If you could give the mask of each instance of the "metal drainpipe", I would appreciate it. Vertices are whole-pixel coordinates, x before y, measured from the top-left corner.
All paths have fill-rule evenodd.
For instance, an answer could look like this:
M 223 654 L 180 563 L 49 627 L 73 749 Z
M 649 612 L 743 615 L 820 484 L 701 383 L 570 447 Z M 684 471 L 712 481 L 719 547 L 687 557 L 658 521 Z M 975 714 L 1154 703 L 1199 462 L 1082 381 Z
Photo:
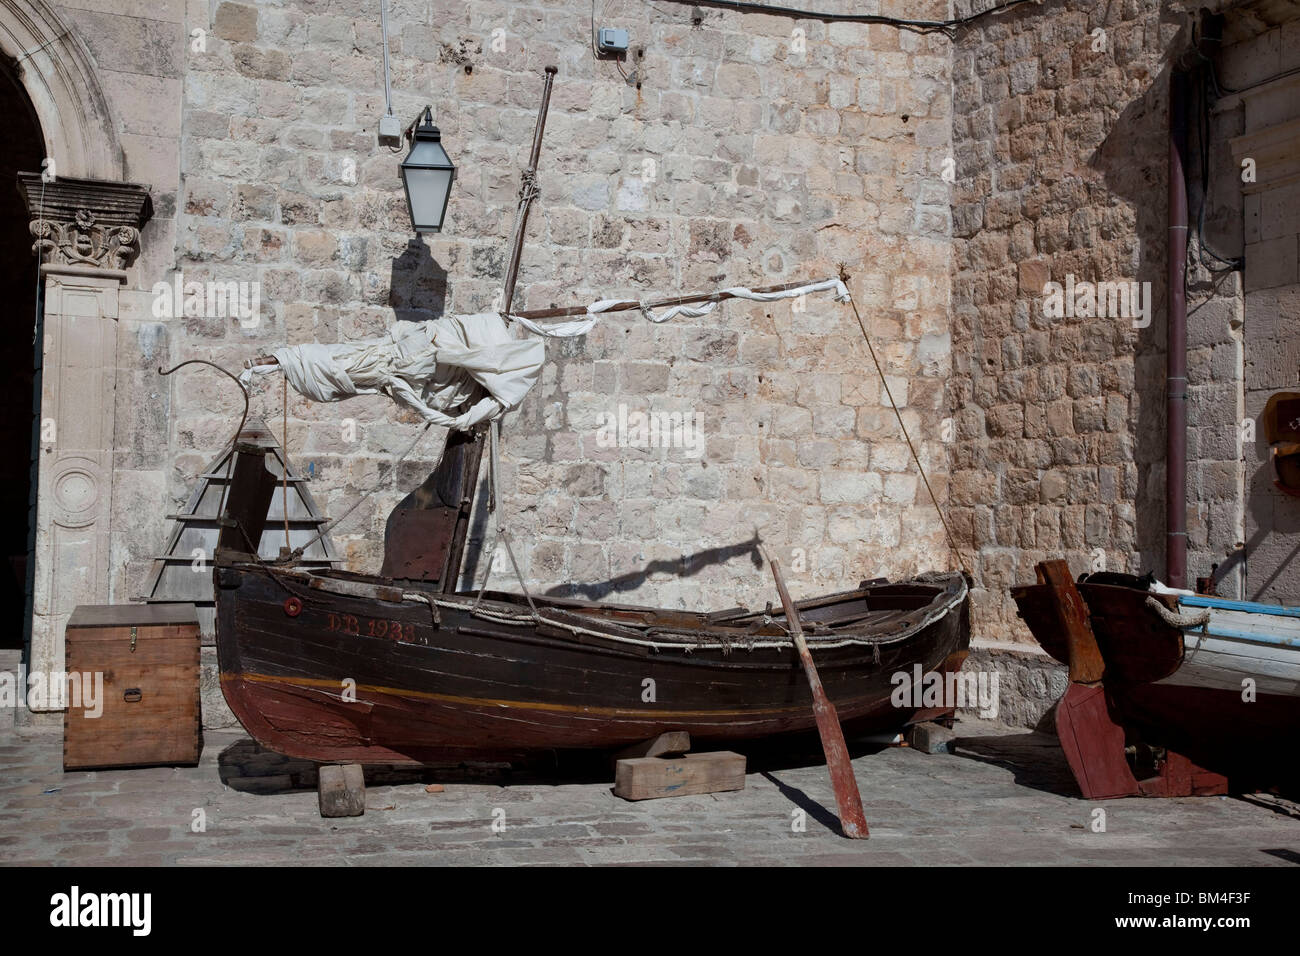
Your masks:
M 1187 467 L 1187 342 L 1185 281 L 1188 215 L 1184 165 L 1187 135 L 1186 120 L 1187 74 L 1176 69 L 1171 72 L 1170 87 L 1168 198 L 1168 233 L 1167 410 L 1166 477 L 1166 583 L 1172 588 L 1185 588 L 1187 584 L 1186 471 Z

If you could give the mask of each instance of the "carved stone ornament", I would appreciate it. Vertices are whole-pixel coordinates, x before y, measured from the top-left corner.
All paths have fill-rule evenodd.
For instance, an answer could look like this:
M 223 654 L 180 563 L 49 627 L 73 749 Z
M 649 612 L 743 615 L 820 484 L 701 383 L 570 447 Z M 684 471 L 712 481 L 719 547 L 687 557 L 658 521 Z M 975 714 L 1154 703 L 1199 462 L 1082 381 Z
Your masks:
M 18 173 L 19 189 L 27 203 L 31 219 L 29 229 L 34 238 L 33 251 L 44 264 L 123 270 L 130 266 L 140 252 L 140 230 L 153 214 L 149 188 L 135 184 L 61 178 L 43 181 L 40 173 Z

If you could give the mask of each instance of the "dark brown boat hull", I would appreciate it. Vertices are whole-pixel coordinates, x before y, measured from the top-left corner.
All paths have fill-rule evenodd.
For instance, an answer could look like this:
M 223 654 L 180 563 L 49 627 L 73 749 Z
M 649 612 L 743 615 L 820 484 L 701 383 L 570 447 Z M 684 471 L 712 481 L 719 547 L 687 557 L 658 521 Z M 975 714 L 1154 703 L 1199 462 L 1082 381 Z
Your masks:
M 811 730 L 815 725 L 810 694 L 793 648 L 671 650 L 489 619 L 469 613 L 469 600 L 438 594 L 437 623 L 429 605 L 325 592 L 298 578 L 251 564 L 217 568 L 217 635 L 223 694 L 243 726 L 262 746 L 290 756 L 315 760 L 389 764 L 420 764 L 561 749 L 615 749 L 673 730 L 685 730 L 702 745 L 721 744 Z M 903 727 L 916 711 L 891 704 L 891 675 L 920 663 L 926 672 L 959 668 L 970 638 L 964 583 L 958 603 L 904 640 L 817 650 L 817 662 L 826 690 L 850 734 Z

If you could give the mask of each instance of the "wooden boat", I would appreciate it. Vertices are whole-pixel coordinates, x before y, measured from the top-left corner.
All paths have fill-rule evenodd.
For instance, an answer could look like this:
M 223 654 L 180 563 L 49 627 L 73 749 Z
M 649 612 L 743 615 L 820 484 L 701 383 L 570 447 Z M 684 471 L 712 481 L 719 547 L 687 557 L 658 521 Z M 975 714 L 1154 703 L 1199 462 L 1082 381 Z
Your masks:
M 957 671 L 969 644 L 968 582 L 963 573 L 936 574 L 901 583 L 865 581 L 856 589 L 800 602 L 786 614 L 740 608 L 709 614 L 508 594 L 456 592 L 481 460 L 490 460 L 489 512 L 496 513 L 499 417 L 519 403 L 541 371 L 542 344 L 513 339 L 504 327 L 506 317 L 546 336 L 585 334 L 594 313 L 699 305 L 699 316 L 727 297 L 765 301 L 831 289 L 847 300 L 845 278 L 675 297 L 660 302 L 614 301 L 528 313 L 510 312 L 553 74 L 548 66 L 529 165 L 524 172 L 500 314 L 447 317 L 393 333 L 380 343 L 289 346 L 250 364 L 247 374 L 278 368 L 299 392 L 322 402 L 379 390 L 450 430 L 438 468 L 388 516 L 382 573 L 375 577 L 306 565 L 302 546 L 274 561 L 257 557 L 276 478 L 266 467 L 264 447 L 238 438 L 214 558 L 215 624 L 222 691 L 234 714 L 260 744 L 284 754 L 326 762 L 416 764 L 545 750 L 618 748 L 678 730 L 705 745 L 820 729 L 844 817 L 848 763 L 834 714 L 850 733 L 898 730 L 910 720 L 932 718 L 937 710 L 894 706 L 892 675 Z M 565 331 L 531 325 L 534 319 L 582 315 Z M 846 834 L 866 836 L 865 822 L 849 819 Z M 811 655 L 795 651 L 802 628 Z
M 452 542 L 463 542 L 467 511 L 460 506 L 470 474 L 461 467 L 475 445 L 453 433 L 448 451 L 425 487 L 434 491 L 421 508 L 398 507 L 391 521 L 403 526 L 419 510 L 425 541 L 446 543 L 411 555 L 409 532 L 390 533 L 383 577 L 261 560 L 237 542 L 260 540 L 265 507 L 276 482 L 256 445 L 240 445 L 215 564 L 217 646 L 223 695 L 244 727 L 261 745 L 287 755 L 327 762 L 418 764 L 572 748 L 617 748 L 680 729 L 702 743 L 727 743 L 812 729 L 815 725 L 811 695 L 780 612 L 738 609 L 710 614 L 555 599 L 498 593 L 452 593 L 460 556 Z M 968 586 L 962 573 L 942 573 L 902 583 L 864 582 L 858 589 L 798 602 L 797 608 L 829 697 L 850 734 L 894 730 L 934 714 L 892 706 L 890 675 L 921 665 L 925 672 L 959 670 L 969 643 Z M 437 573 L 411 576 L 415 566 Z
M 1163 588 L 1151 578 L 1114 573 L 1084 574 L 1074 586 L 1087 609 L 1087 626 L 1105 665 L 1100 683 L 1072 683 L 1057 712 L 1058 733 L 1085 796 L 1097 798 L 1131 795 L 1187 795 L 1295 783 L 1296 763 L 1288 756 L 1300 721 L 1300 608 L 1235 601 Z M 1068 628 L 1061 626 L 1059 591 L 1050 583 L 1012 589 L 1020 614 L 1043 649 L 1062 663 L 1073 664 Z

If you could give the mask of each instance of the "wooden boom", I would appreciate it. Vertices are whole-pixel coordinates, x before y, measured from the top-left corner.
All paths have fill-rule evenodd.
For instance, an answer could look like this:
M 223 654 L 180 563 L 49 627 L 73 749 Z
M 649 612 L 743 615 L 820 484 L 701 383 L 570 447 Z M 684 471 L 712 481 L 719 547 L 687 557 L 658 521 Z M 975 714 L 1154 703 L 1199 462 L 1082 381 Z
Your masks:
M 686 304 L 724 301 L 738 296 L 726 291 L 664 298 L 644 303 L 636 300 L 617 301 L 603 312 L 614 312 L 636 310 L 643 308 L 660 308 Z M 587 306 L 572 306 L 557 308 L 513 312 L 508 315 L 534 320 L 567 317 L 587 314 Z M 769 293 L 787 291 L 809 284 L 803 281 L 767 286 L 752 290 L 758 293 Z M 274 356 L 264 355 L 250 361 L 245 366 L 279 364 Z

